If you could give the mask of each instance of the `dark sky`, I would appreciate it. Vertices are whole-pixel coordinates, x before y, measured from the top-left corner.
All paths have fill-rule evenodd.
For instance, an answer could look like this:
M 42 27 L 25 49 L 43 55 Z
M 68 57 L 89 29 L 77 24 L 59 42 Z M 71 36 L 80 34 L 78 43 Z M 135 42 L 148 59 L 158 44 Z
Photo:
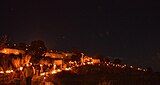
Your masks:
M 160 71 L 160 56 L 155 56 L 157 51 L 160 47 L 160 22 L 159 24 L 160 16 L 159 7 L 159 2 L 146 0 L 49 0 L 51 1 L 43 0 L 35 0 L 37 1 L 31 0 L 3 0 L 0 4 L 1 9 L 0 18 L 1 23 L 0 28 L 0 34 L 6 34 L 14 40 L 20 42 L 24 42 L 41 39 L 46 42 L 47 46 L 50 48 L 61 50 L 65 50 L 78 49 L 92 55 L 97 54 L 108 55 L 118 57 L 120 57 L 123 61 L 131 64 L 151 66 L 155 69 Z

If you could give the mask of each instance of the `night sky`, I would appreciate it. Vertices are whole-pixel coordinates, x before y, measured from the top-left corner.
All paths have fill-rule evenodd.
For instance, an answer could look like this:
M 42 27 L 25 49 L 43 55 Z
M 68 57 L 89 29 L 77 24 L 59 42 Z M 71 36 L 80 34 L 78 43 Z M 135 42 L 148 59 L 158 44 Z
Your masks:
M 121 61 L 131 64 L 139 65 L 144 66 L 150 66 L 157 71 L 160 71 L 160 54 L 158 57 L 158 52 L 160 53 L 160 23 L 159 25 L 160 15 L 159 9 L 160 7 L 159 2 L 146 0 L 49 0 L 51 1 L 43 0 L 30 1 L 28 0 L 3 0 L 0 4 L 1 13 L 0 14 L 0 22 L 1 20 L 0 29 L 0 35 L 6 34 L 16 42 L 29 42 L 35 40 L 42 40 L 46 42 L 47 47 L 51 49 L 62 50 L 67 50 L 78 49 L 90 55 L 94 55 L 98 54 L 103 55 L 108 55 L 114 57 L 119 57 L 123 60 Z

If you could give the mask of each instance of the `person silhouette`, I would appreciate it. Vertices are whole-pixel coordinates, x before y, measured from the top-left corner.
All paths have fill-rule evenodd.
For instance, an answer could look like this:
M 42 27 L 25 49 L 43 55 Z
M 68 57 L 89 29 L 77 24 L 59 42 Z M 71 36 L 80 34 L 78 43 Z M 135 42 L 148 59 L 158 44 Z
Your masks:
M 33 74 L 34 76 L 34 67 L 30 64 L 28 65 L 26 65 L 23 70 L 24 70 L 24 75 L 26 79 L 26 85 L 31 85 Z

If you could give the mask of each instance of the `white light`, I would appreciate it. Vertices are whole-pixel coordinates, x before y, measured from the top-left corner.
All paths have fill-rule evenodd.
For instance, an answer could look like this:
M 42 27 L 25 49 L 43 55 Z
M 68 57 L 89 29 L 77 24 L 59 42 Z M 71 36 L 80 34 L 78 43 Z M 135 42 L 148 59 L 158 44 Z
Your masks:
M 115 66 L 115 64 L 112 65 Z
M 52 74 L 56 74 L 57 73 L 54 69 L 52 72 Z
M 124 66 L 120 67 L 123 68 L 124 68 Z
M 133 68 L 133 66 L 130 66 L 130 68 Z
M 26 66 L 29 67 L 29 64 L 27 62 Z
M 16 46 L 16 44 L 13 45 Z
M 84 62 L 83 65 L 86 65 Z
M 29 64 L 32 65 L 32 63 Z
M 94 64 L 92 61 L 91 64 Z
M 18 68 L 22 71 L 23 69 L 23 67 Z
M 42 76 L 46 75 L 45 74 L 45 71 L 44 73 L 39 74 Z
M 87 64 L 91 64 L 91 62 L 87 62 Z
M 70 66 L 69 68 L 65 68 L 66 72 L 67 71 L 71 70 Z
M 46 79 L 46 77 L 43 78 Z
M 11 73 L 12 71 L 11 70 L 7 70 L 6 73 Z
M 41 67 L 44 65 L 40 64 L 40 68 Z
M 4 73 L 4 71 L 0 71 L 0 73 Z
M 13 72 L 13 70 L 10 70 L 10 72 Z
M 138 68 L 138 70 L 143 70 L 140 68 Z
M 57 69 L 57 72 L 61 72 L 61 70 L 59 69 Z

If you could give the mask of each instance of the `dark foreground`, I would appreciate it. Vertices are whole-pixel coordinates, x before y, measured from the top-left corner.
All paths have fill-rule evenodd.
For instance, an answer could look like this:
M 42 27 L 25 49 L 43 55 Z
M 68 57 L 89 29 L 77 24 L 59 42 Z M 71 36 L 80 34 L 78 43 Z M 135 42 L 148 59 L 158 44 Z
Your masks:
M 135 72 L 127 71 L 127 69 L 124 70 L 127 72 L 121 72 L 117 69 L 115 69 L 111 71 L 108 69 L 100 66 L 94 67 L 96 66 L 83 66 L 83 67 L 76 69 L 73 71 L 62 71 L 62 72 L 57 74 L 53 76 L 54 75 L 49 76 L 48 79 L 46 79 L 46 81 L 48 80 L 55 84 L 56 85 L 160 85 L 160 74 L 158 73 L 147 73 L 139 72 L 141 73 Z
M 106 68 L 102 66 L 94 66 L 90 65 L 92 66 L 85 66 L 72 69 L 74 70 L 68 71 L 63 71 L 54 75 L 41 76 L 33 77 L 32 81 L 32 85 L 160 85 L 160 73 L 148 72 L 136 72 L 132 70 L 127 69 L 127 68 L 123 70 L 121 68 L 121 70 L 117 68 Z M 4 83 L 6 81 L 1 81 L 0 84 L 1 85 L 17 85 L 16 82 L 16 81 Z M 21 81 L 20 85 L 25 85 L 25 81 Z M 7 81 L 9 80 L 5 80 Z

